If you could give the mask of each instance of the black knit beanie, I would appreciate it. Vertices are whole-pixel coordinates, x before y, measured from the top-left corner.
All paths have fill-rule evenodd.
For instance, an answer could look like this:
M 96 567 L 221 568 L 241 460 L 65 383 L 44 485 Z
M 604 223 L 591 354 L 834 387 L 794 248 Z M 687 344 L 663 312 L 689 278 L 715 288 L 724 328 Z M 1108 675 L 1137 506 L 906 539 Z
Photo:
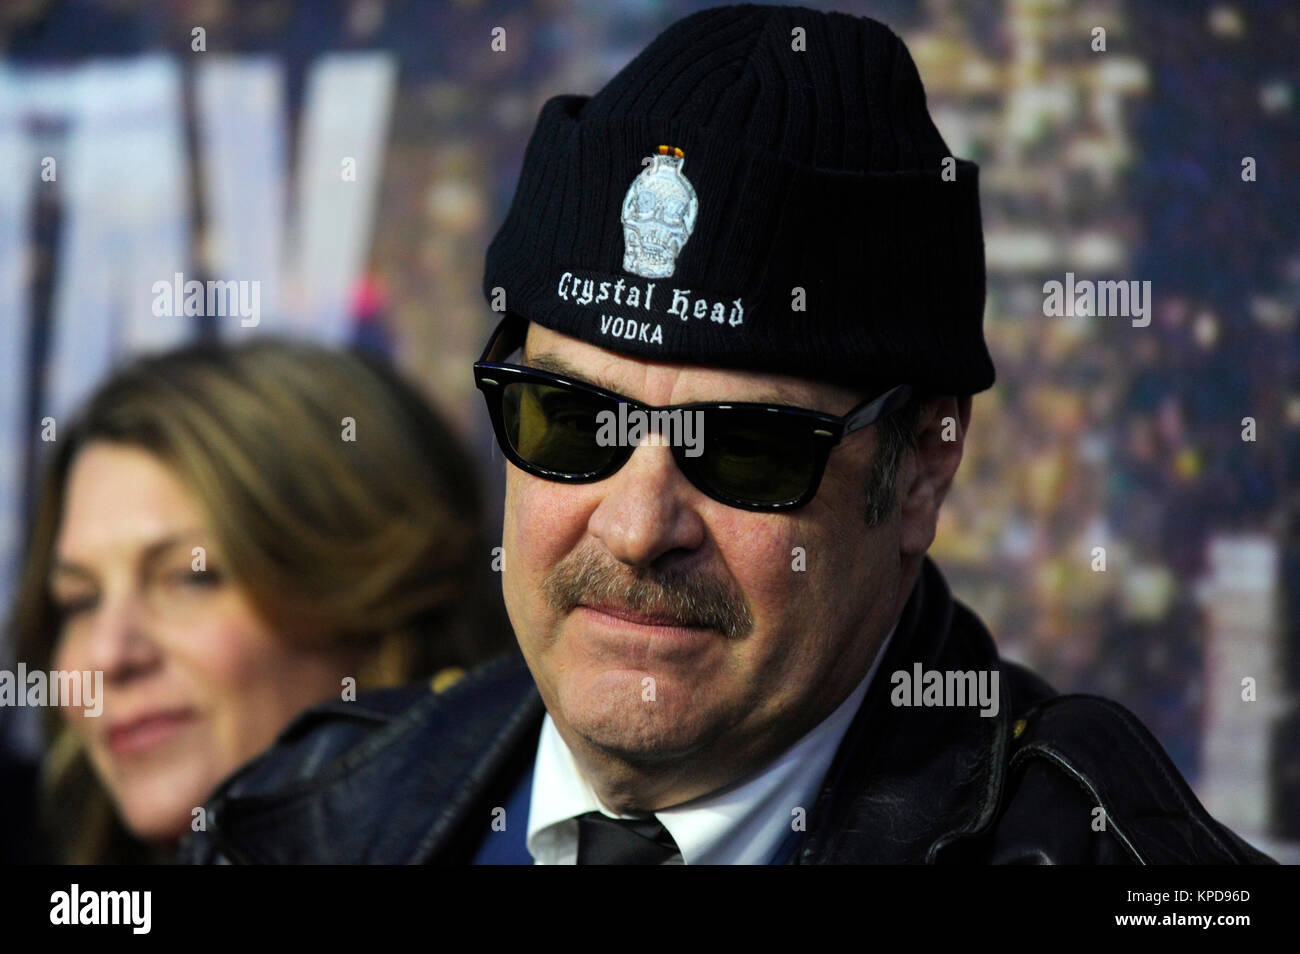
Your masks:
M 795 375 L 873 393 L 900 383 L 933 393 L 971 394 L 992 386 L 995 372 L 982 335 L 985 276 L 976 165 L 950 156 L 927 111 L 923 86 L 905 45 L 886 26 L 870 19 L 790 7 L 743 5 L 704 10 L 672 25 L 594 96 L 558 96 L 546 102 L 529 145 L 511 209 L 487 252 L 484 288 L 488 298 L 531 321 L 609 350 L 657 361 L 718 366 Z

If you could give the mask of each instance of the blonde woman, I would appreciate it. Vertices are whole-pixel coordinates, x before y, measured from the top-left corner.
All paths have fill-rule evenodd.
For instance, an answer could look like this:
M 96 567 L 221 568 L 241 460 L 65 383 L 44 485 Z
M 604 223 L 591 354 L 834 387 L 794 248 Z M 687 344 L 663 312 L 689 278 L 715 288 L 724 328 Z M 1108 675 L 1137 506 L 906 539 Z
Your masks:
M 258 753 L 303 709 L 358 688 L 408 681 L 448 666 L 467 666 L 510 645 L 491 595 L 477 475 L 459 441 L 408 385 L 371 360 L 303 344 L 262 341 L 235 347 L 200 346 L 141 361 L 117 374 L 96 392 L 70 431 L 59 435 L 34 524 L 11 626 L 27 670 L 102 673 L 101 713 L 66 706 L 51 710 L 51 742 L 43 774 L 45 823 L 55 860 L 71 862 L 166 861 L 212 789 Z

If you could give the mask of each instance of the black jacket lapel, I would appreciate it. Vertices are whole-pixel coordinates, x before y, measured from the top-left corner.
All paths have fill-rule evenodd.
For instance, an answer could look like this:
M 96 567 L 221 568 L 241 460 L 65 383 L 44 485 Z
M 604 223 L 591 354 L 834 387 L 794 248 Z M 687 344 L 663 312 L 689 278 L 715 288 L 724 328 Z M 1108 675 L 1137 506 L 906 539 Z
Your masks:
M 978 707 L 908 707 L 892 705 L 892 673 L 901 670 L 910 674 L 918 661 L 924 670 L 998 670 L 997 655 L 990 636 L 976 618 L 953 600 L 942 577 L 926 557 L 918 582 L 905 606 L 893 640 L 858 713 L 843 740 L 808 819 L 809 832 L 791 863 L 932 863 L 945 845 L 987 828 L 993 821 L 1003 782 L 1003 769 L 1010 732 L 1008 682 L 999 675 L 999 708 L 996 716 L 981 716 Z

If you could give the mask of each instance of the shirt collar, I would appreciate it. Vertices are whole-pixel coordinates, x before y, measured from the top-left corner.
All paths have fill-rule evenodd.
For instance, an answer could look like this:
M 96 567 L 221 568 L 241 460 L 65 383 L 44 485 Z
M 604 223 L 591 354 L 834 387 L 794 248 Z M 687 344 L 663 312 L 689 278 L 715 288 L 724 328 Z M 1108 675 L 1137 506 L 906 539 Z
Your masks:
M 736 785 L 680 806 L 654 813 L 675 840 L 685 864 L 767 864 L 797 821 L 805 821 L 845 732 L 860 707 L 896 629 L 896 624 L 882 643 L 867 674 L 830 715 L 760 771 Z M 537 749 L 527 830 L 527 847 L 537 864 L 573 864 L 577 855 L 577 815 L 596 810 L 612 817 L 625 817 L 604 806 L 586 780 L 548 713 L 545 717 Z

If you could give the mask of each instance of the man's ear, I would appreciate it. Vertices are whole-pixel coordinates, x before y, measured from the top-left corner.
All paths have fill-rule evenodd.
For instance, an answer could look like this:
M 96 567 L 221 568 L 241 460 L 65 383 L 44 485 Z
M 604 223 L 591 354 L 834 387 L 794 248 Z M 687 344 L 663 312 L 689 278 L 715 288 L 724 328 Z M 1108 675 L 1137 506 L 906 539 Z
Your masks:
M 970 395 L 958 397 L 945 395 L 930 398 L 922 408 L 918 421 L 918 436 L 916 449 L 905 454 L 903 463 L 900 532 L 900 550 L 903 558 L 918 557 L 926 552 L 934 539 L 940 506 L 945 498 L 961 460 L 970 419 L 972 400 Z

